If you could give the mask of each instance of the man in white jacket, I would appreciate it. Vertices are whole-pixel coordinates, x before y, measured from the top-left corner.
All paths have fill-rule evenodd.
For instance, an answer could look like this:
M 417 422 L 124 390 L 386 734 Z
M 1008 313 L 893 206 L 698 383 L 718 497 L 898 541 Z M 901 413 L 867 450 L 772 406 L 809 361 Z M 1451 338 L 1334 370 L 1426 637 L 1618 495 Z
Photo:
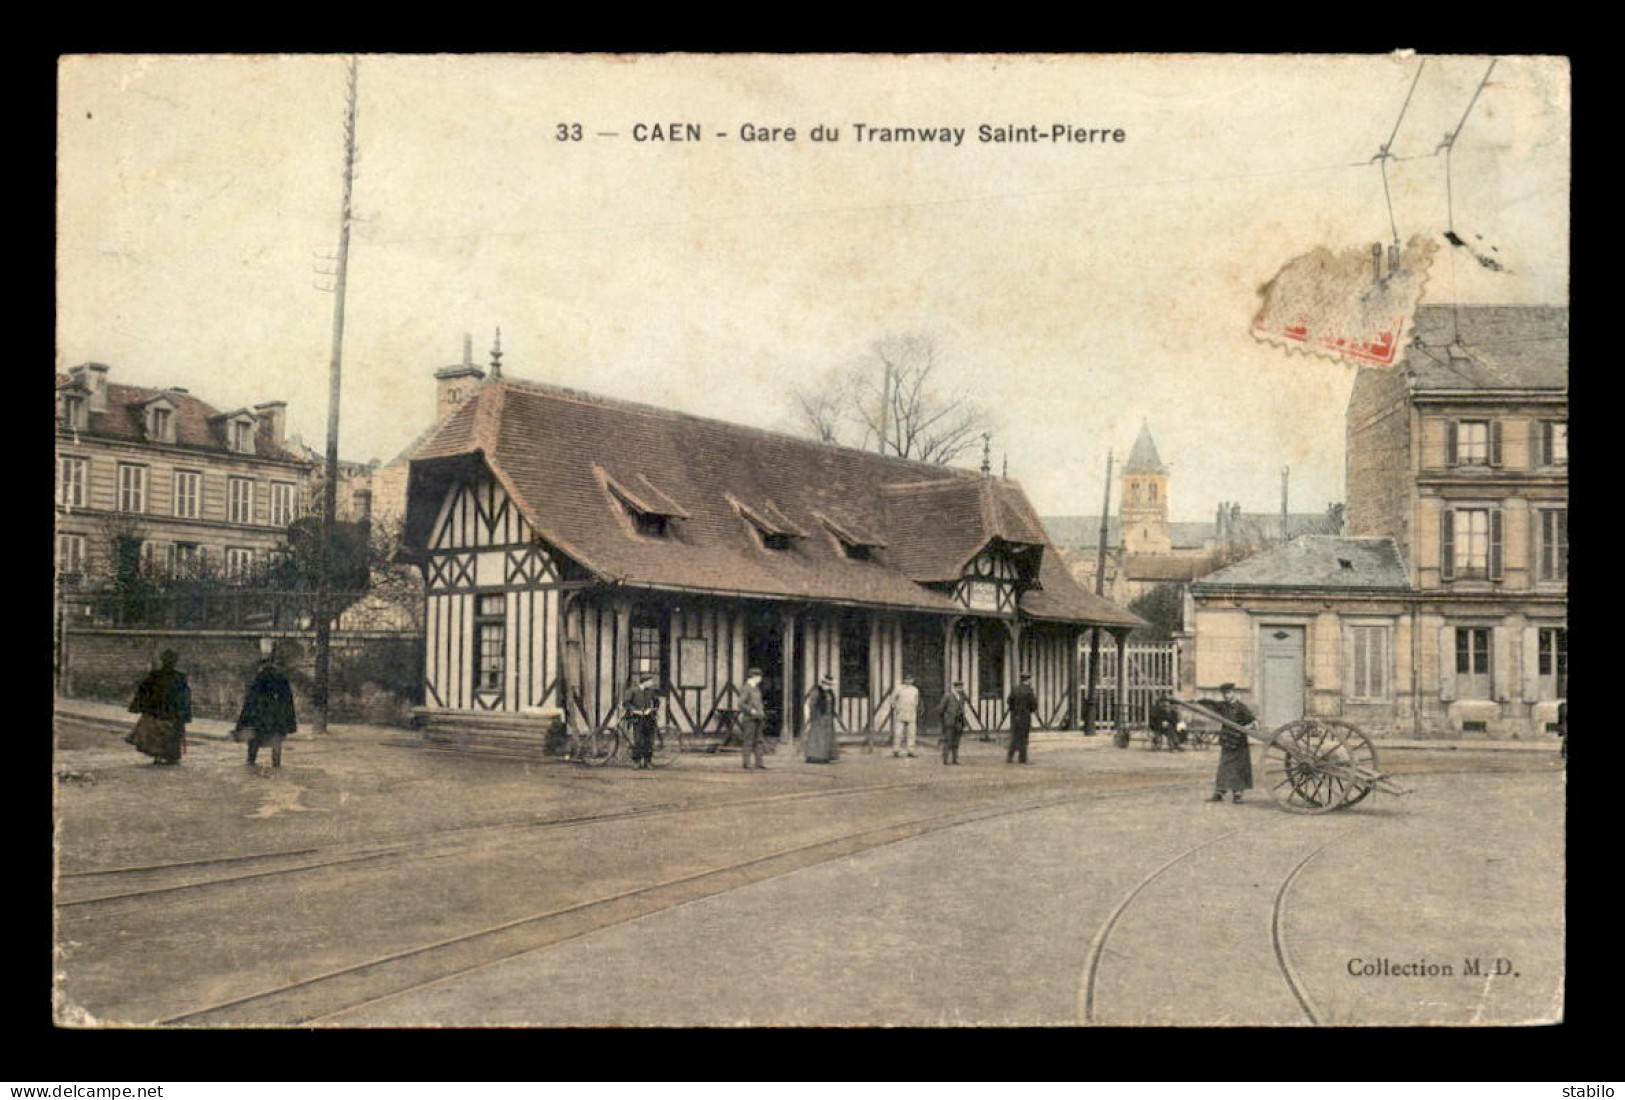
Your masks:
M 904 755 L 915 758 L 916 739 L 920 694 L 912 676 L 905 675 L 901 684 L 895 689 L 893 697 L 893 712 L 894 722 L 892 742 L 892 756 Z

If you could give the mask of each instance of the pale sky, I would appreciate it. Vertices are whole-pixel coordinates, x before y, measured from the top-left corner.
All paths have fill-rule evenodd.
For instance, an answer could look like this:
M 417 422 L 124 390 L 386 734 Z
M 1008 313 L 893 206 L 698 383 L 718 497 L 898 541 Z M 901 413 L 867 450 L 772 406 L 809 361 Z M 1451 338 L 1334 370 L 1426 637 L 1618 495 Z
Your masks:
M 433 417 L 433 370 L 460 360 L 465 331 L 482 366 L 500 324 L 506 374 L 770 428 L 789 426 L 789 387 L 843 368 L 886 333 L 926 333 L 937 341 L 946 381 L 994 410 L 995 449 L 1044 515 L 1098 512 L 1106 449 L 1125 457 L 1144 418 L 1170 468 L 1173 519 L 1208 519 L 1221 498 L 1261 512 L 1279 507 L 1279 469 L 1292 466 L 1292 510 L 1313 511 L 1343 497 L 1343 412 L 1354 368 L 1258 343 L 1249 333 L 1261 286 L 1286 262 L 1318 245 L 1365 248 L 1390 236 L 1381 174 L 1369 161 L 1391 134 L 1419 65 L 1416 56 L 1376 57 L 363 57 L 340 449 L 345 459 L 393 458 Z M 290 430 L 320 450 L 325 433 L 333 297 L 315 289 L 317 261 L 338 243 L 343 57 L 67 58 L 60 68 L 57 371 L 91 359 L 110 364 L 114 383 L 183 386 L 220 409 L 287 399 Z M 1562 59 L 1501 58 L 1466 122 L 1451 158 L 1456 232 L 1497 248 L 1507 274 L 1440 252 L 1424 302 L 1567 303 L 1570 73 Z M 1389 179 L 1400 237 L 1446 228 L 1445 156 L 1429 156 L 1461 117 L 1490 59 L 1429 57 L 1396 136 Z M 1124 129 L 1122 144 L 978 143 L 978 125 Z M 855 125 L 965 128 L 961 146 L 856 142 Z M 634 124 L 700 123 L 700 142 L 633 142 Z M 745 143 L 743 124 L 796 128 L 795 142 Z M 839 142 L 809 141 L 814 125 L 840 127 Z M 583 141 L 556 141 L 559 123 L 583 126 Z

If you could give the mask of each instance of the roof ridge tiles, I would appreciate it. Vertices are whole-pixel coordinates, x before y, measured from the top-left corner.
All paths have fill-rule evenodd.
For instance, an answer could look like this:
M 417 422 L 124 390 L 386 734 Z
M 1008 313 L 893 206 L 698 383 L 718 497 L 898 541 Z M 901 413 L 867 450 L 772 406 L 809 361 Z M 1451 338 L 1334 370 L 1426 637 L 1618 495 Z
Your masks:
M 984 476 L 977 471 L 875 452 L 862 448 L 810 439 L 793 433 L 652 405 L 644 402 L 598 394 L 557 384 L 505 377 L 485 383 L 471 400 L 482 396 L 489 389 L 511 389 L 583 404 L 618 409 L 664 419 L 686 421 L 723 427 L 731 431 L 742 431 L 829 452 L 845 452 L 904 467 L 940 471 L 947 475 L 940 480 L 957 479 L 966 481 Z

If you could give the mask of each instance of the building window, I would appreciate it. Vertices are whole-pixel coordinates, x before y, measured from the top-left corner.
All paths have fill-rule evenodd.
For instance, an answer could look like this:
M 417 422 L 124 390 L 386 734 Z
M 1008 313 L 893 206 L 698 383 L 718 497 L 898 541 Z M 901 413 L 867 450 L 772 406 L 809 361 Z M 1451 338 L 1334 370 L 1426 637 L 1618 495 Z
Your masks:
M 58 503 L 67 508 L 84 507 L 86 499 L 88 461 L 82 457 L 66 456 L 59 456 L 57 467 L 58 475 L 57 498 Z
M 144 573 L 151 577 L 164 578 L 173 575 L 174 570 L 175 552 L 175 544 L 148 540 L 142 544 L 142 568 Z
M 1459 698 L 1484 699 L 1490 698 L 1490 687 L 1491 630 L 1487 627 L 1463 627 L 1456 630 L 1456 661 L 1457 693 Z
M 202 572 L 204 559 L 202 549 L 196 543 L 176 543 L 174 549 L 175 573 L 184 577 L 196 577 Z
M 248 524 L 252 522 L 253 514 L 253 481 L 247 478 L 231 477 L 228 481 L 228 518 L 231 523 Z
M 1383 625 L 1351 626 L 1350 635 L 1352 663 L 1349 689 L 1351 698 L 1365 700 L 1386 700 L 1389 696 L 1390 666 L 1390 627 Z
M 174 438 L 174 415 L 172 410 L 159 406 L 149 406 L 148 411 L 148 439 L 159 442 L 172 442 Z
M 1567 446 L 1567 421 L 1544 421 L 1542 425 L 1542 464 L 1547 465 L 1568 465 Z
M 148 467 L 124 463 L 118 465 L 119 510 L 124 512 L 141 513 L 146 512 L 146 498 Z
M 201 473 L 193 471 L 176 470 L 174 474 L 174 515 L 181 518 L 197 518 L 200 513 L 200 491 Z
M 1452 466 L 1500 465 L 1501 436 L 1499 421 L 1476 420 L 1450 421 L 1448 445 L 1448 464 Z
M 1004 696 L 1005 631 L 1000 622 L 993 620 L 979 620 L 978 625 L 978 693 L 981 698 L 999 699 Z
M 839 672 L 840 693 L 845 697 L 867 697 L 870 692 L 870 624 L 867 615 L 852 613 L 843 618 L 840 629 Z
M 664 624 L 662 617 L 653 612 L 638 612 L 631 620 L 629 646 L 630 675 L 635 678 L 646 673 L 654 675 L 660 685 L 666 682 L 664 657 L 666 652 Z
M 253 569 L 254 553 L 252 549 L 231 547 L 226 549 L 225 555 L 226 571 L 227 578 L 234 581 L 242 581 L 248 579 Z
M 1489 509 L 1457 509 L 1455 517 L 1454 576 L 1466 578 L 1483 578 L 1488 576 L 1489 556 Z
M 1547 698 L 1565 699 L 1567 695 L 1567 649 L 1566 628 L 1541 628 L 1539 632 L 1539 648 L 1538 652 L 1539 674 L 1548 690 L 1542 694 Z
M 87 424 L 87 405 L 84 397 L 77 395 L 68 395 L 63 398 L 63 412 L 64 426 L 72 430 L 78 431 L 86 429 Z
M 505 620 L 507 597 L 500 593 L 479 595 L 476 600 L 476 674 L 475 691 L 502 691 L 505 671 L 505 655 L 506 641 Z
M 254 444 L 254 429 L 252 423 L 245 419 L 233 421 L 228 425 L 228 447 L 233 451 L 241 453 L 253 453 L 255 449 Z
M 79 534 L 63 533 L 57 535 L 57 571 L 64 576 L 76 576 L 84 571 L 86 538 Z
M 637 533 L 646 537 L 663 538 L 667 535 L 668 527 L 668 517 L 629 509 L 630 514 L 633 518 Z
M 296 487 L 293 483 L 273 482 L 271 486 L 271 514 L 270 521 L 273 526 L 284 527 L 291 525 L 295 516 Z
M 1442 511 L 1441 544 L 1441 579 L 1500 580 L 1503 572 L 1503 533 L 1502 510 L 1498 508 L 1453 508 Z
M 1567 509 L 1548 509 L 1538 511 L 1538 579 L 1542 581 L 1566 581 L 1568 549 L 1567 534 Z

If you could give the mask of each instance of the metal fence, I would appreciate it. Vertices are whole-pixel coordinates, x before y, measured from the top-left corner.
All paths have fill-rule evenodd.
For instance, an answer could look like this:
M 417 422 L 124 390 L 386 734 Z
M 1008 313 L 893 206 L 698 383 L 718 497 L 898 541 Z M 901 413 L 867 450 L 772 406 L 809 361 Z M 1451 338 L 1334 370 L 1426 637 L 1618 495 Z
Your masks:
M 1177 691 L 1179 660 L 1177 641 L 1130 644 L 1125 649 L 1127 672 L 1126 683 L 1120 673 L 1118 652 L 1115 647 L 1102 646 L 1097 691 L 1099 702 L 1096 712 L 1097 728 L 1115 730 L 1122 721 L 1131 729 L 1148 726 L 1150 705 L 1162 691 Z
M 184 590 L 159 592 L 139 591 L 62 592 L 59 596 L 60 623 L 67 628 L 104 627 L 131 629 L 251 629 L 302 630 L 312 628 L 316 620 L 317 594 L 312 591 L 210 586 Z M 366 594 L 359 592 L 338 592 L 329 594 L 331 612 L 335 617 Z

